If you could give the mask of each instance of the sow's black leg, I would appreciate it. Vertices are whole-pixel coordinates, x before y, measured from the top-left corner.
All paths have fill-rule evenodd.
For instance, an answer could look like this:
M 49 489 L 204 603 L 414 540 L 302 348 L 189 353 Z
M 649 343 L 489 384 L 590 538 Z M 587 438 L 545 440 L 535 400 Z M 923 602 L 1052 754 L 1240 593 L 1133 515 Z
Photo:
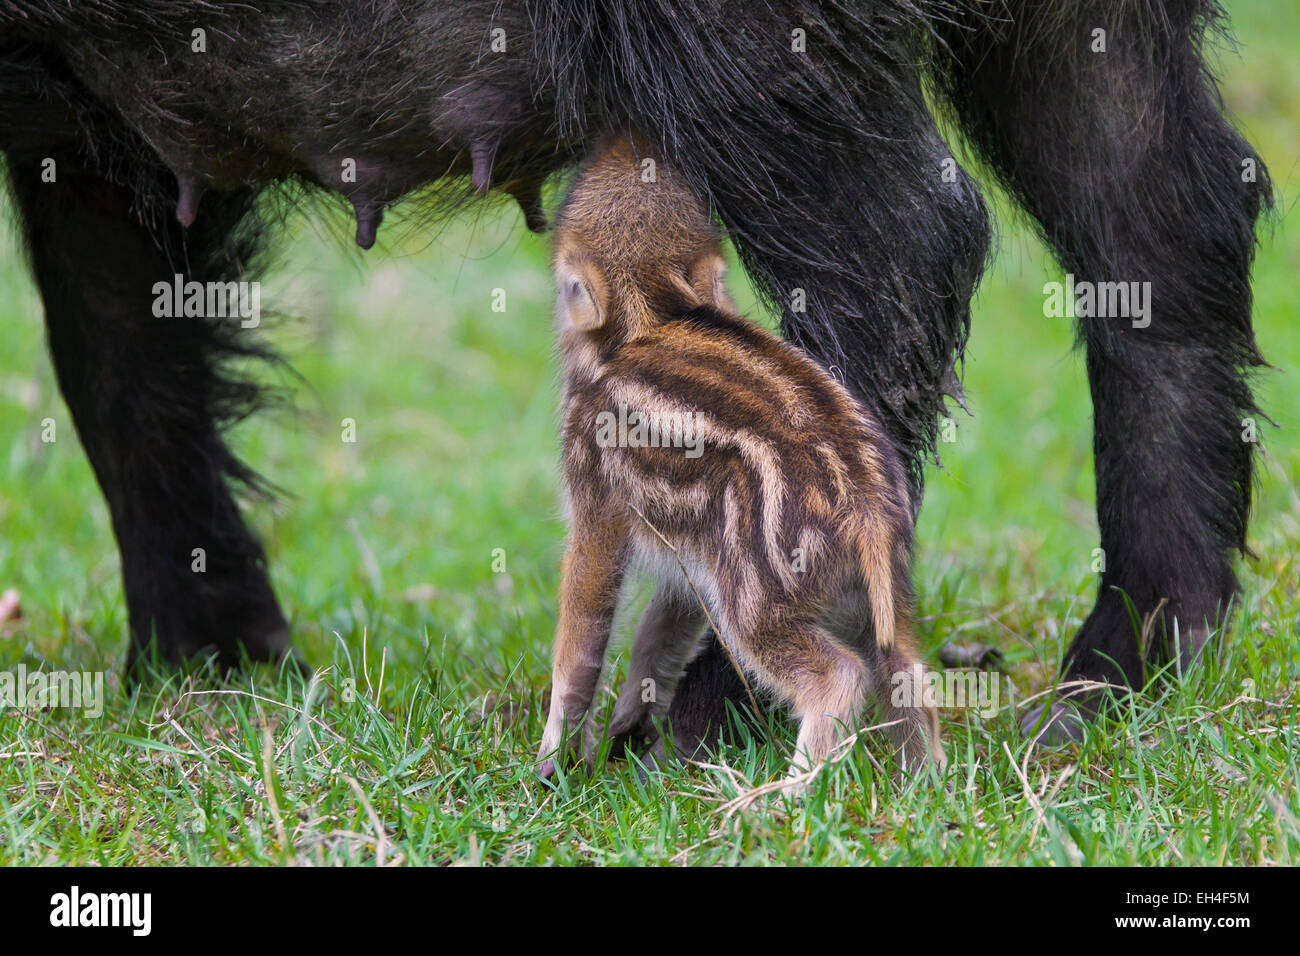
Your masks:
M 132 192 L 89 170 L 72 149 L 54 153 L 56 181 L 43 183 L 40 154 L 9 155 L 11 179 L 33 272 L 45 305 L 48 342 L 60 388 L 107 503 L 120 552 L 131 631 L 130 671 L 149 653 L 171 664 L 214 653 L 223 666 L 241 659 L 276 659 L 288 650 L 288 630 L 268 580 L 263 550 L 246 526 L 231 493 L 232 482 L 255 484 L 255 478 L 222 441 L 220 425 L 253 409 L 258 390 L 227 371 L 228 359 L 262 354 L 238 318 L 156 317 L 154 284 L 173 281 L 176 274 L 199 281 L 237 278 L 249 244 L 235 239 L 235 228 L 250 210 L 252 194 L 212 194 L 204 198 L 196 224 L 185 232 L 169 213 L 138 214 Z
M 1200 49 L 1215 6 L 1192 0 L 1158 3 L 1015 3 L 1012 18 L 953 24 L 945 37 L 951 56 L 945 91 L 968 135 L 1042 229 L 1063 265 L 1080 281 L 1133 284 L 1148 291 L 1145 315 L 1079 319 L 1093 401 L 1098 516 L 1105 562 L 1096 604 L 1065 656 L 1062 676 L 1141 688 L 1146 660 L 1165 659 L 1186 667 L 1223 623 L 1237 587 L 1231 559 L 1244 548 L 1253 477 L 1249 419 L 1256 413 L 1247 373 L 1260 362 L 1251 327 L 1250 275 L 1257 217 L 1271 199 L 1267 173 L 1253 149 L 1227 122 Z M 1078 736 L 1082 725 L 1057 703 L 1054 712 L 1033 712 L 1025 729 L 1058 740 Z M 1134 619 L 1151 623 L 1146 658 Z

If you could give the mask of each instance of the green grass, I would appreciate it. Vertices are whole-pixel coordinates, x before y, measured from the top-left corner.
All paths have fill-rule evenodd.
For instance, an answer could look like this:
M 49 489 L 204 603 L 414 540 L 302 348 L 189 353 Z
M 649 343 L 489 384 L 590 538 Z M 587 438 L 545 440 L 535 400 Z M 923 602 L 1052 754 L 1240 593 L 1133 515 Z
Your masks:
M 110 672 L 107 712 L 98 719 L 64 711 L 0 711 L 0 863 L 728 863 L 1300 863 L 1296 756 L 1299 612 L 1300 340 L 1295 334 L 1300 238 L 1285 229 L 1300 192 L 1300 69 L 1292 58 L 1300 13 L 1262 0 L 1233 3 L 1246 59 L 1223 58 L 1226 101 L 1268 161 L 1281 188 L 1279 217 L 1265 229 L 1256 272 L 1256 329 L 1271 370 L 1257 381 L 1264 408 L 1280 427 L 1267 427 L 1241 614 L 1222 651 L 1188 679 L 1158 681 L 1121 719 L 1061 753 L 1028 753 L 1017 729 L 1025 698 L 1048 687 L 1063 648 L 1089 607 L 1096 584 L 1089 403 L 1068 324 L 1041 316 L 1041 284 L 1060 272 L 1022 226 L 1003 219 L 1000 255 L 978 298 L 965 384 L 974 418 L 958 415 L 957 442 L 942 447 L 945 471 L 932 471 L 919 533 L 917 583 L 930 661 L 944 642 L 991 642 L 1005 652 L 1018 699 L 988 720 L 958 709 L 942 713 L 951 771 L 945 785 L 899 782 L 882 741 L 872 733 L 818 779 L 804 802 L 773 796 L 736 811 L 727 801 L 782 774 L 794 738 L 782 725 L 697 767 L 643 783 L 621 762 L 593 780 L 562 779 L 554 790 L 533 779 L 563 530 L 557 507 L 556 395 L 545 243 L 523 232 L 513 210 L 458 221 L 436 238 L 386 224 L 380 248 L 362 257 L 343 242 L 344 225 L 303 218 L 288 224 L 289 255 L 265 285 L 263 299 L 304 318 L 280 321 L 272 335 L 311 385 L 295 392 L 296 410 L 241 426 L 237 447 L 291 497 L 251 508 L 299 647 L 318 672 L 312 683 L 262 669 L 226 684 L 207 676 L 161 678 L 127 693 Z M 126 650 L 126 617 L 107 515 L 44 357 L 39 303 L 10 241 L 0 254 L 0 587 L 20 590 L 26 617 L 0 635 L 0 668 L 117 670 Z M 340 441 L 341 419 L 356 419 L 357 443 Z M 491 312 L 492 289 L 507 290 L 507 312 Z M 38 438 L 45 417 L 59 426 L 55 444 Z M 504 549 L 507 573 L 493 573 L 493 549 Z

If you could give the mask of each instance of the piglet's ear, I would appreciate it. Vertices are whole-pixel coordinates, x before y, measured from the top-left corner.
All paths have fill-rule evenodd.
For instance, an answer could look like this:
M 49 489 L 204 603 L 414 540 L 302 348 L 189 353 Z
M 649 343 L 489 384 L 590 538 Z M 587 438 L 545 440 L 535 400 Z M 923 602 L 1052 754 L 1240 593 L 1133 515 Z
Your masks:
M 727 268 L 724 258 L 718 255 L 710 255 L 698 261 L 691 271 L 691 284 L 705 302 L 724 312 L 735 314 L 736 308 L 727 290 L 725 283 Z
M 567 273 L 560 274 L 557 301 L 557 310 L 562 320 L 582 331 L 589 331 L 602 327 L 606 321 L 605 309 L 597 292 L 587 280 L 575 273 Z

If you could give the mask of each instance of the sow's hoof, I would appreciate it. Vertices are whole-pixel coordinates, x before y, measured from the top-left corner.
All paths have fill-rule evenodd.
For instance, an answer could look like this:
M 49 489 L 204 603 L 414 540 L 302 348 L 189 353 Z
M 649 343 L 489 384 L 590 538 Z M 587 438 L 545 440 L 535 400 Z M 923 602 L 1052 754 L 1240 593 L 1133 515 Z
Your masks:
M 1048 748 L 1060 748 L 1082 740 L 1087 722 L 1083 711 L 1074 703 L 1059 700 L 1035 708 L 1028 712 L 1021 722 L 1022 734 L 1031 738 L 1032 746 Z

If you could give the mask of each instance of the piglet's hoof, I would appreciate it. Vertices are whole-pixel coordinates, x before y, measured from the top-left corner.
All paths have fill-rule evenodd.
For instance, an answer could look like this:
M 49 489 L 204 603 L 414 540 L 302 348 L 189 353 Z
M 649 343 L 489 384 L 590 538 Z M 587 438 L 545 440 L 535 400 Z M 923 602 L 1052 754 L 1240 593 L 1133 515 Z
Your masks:
M 638 781 L 643 784 L 650 783 L 657 776 L 666 772 L 670 768 L 671 764 L 664 738 L 660 735 L 649 748 L 642 754 L 635 756 L 631 763 L 634 772 Z
M 547 780 L 553 780 L 556 774 L 557 765 L 563 765 L 566 774 L 590 774 L 594 772 L 594 767 L 583 755 L 579 749 L 571 745 L 560 752 L 556 752 L 552 749 L 545 749 L 541 753 L 550 753 L 551 756 L 541 759 L 537 765 L 537 773 L 540 778 Z
M 1083 740 L 1086 722 L 1079 708 L 1071 702 L 1058 700 L 1036 708 L 1027 713 L 1021 723 L 1022 734 L 1030 738 L 1033 746 L 1047 748 L 1059 748 Z

